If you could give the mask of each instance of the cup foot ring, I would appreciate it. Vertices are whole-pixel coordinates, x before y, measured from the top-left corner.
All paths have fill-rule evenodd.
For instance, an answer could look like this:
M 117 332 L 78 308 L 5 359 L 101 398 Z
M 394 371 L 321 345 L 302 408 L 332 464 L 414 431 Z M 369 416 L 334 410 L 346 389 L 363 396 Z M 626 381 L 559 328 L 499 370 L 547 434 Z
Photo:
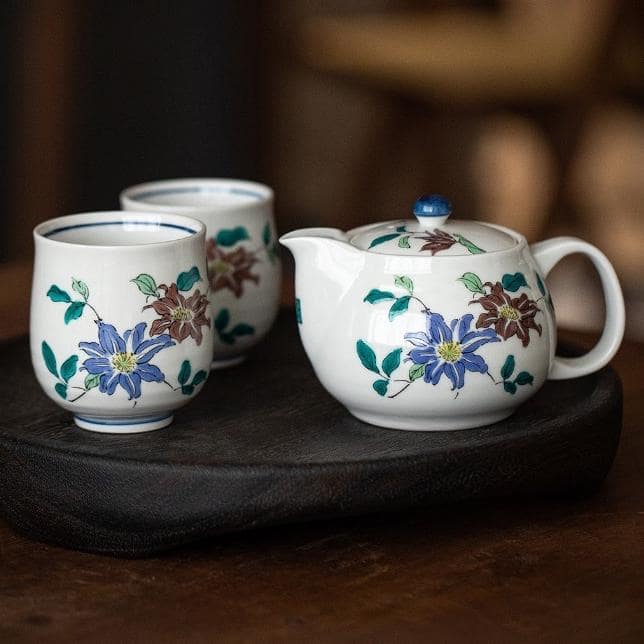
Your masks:
M 83 416 L 74 415 L 74 423 L 80 428 L 85 430 L 103 433 L 121 434 L 149 432 L 164 428 L 171 424 L 173 420 L 173 414 L 158 415 L 135 418 L 112 419 L 106 418 Z

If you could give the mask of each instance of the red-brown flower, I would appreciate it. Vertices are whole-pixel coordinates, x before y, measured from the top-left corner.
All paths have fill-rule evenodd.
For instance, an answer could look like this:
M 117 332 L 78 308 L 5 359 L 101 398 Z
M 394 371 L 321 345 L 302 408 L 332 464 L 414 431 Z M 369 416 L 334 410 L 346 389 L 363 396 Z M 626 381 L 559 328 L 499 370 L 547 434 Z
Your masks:
M 143 309 L 152 308 L 161 317 L 153 322 L 150 328 L 150 336 L 162 334 L 167 331 L 171 338 L 181 342 L 190 336 L 194 339 L 197 345 L 201 344 L 203 336 L 201 326 L 210 326 L 210 320 L 206 317 L 205 312 L 208 302 L 205 296 L 197 289 L 191 296 L 186 297 L 178 291 L 177 285 L 173 283 L 168 287 L 164 284 L 159 285 L 159 289 L 163 290 L 165 295 Z
M 441 251 L 451 248 L 457 241 L 452 235 L 446 232 L 436 229 L 433 233 L 429 233 L 416 237 L 427 242 L 421 247 L 420 251 L 430 251 L 434 254 Z
M 488 294 L 469 303 L 480 303 L 485 310 L 479 317 L 476 323 L 476 328 L 486 328 L 493 325 L 497 334 L 506 340 L 515 335 L 520 339 L 524 347 L 529 344 L 529 329 L 535 329 L 540 336 L 543 328 L 535 322 L 535 316 L 540 310 L 534 300 L 530 300 L 525 293 L 516 298 L 512 298 L 504 291 L 501 283 L 492 284 L 488 283 L 492 291 Z
M 207 246 L 208 268 L 210 284 L 213 292 L 226 288 L 230 289 L 238 299 L 243 293 L 243 281 L 251 281 L 258 285 L 260 276 L 252 274 L 250 269 L 259 261 L 254 255 L 242 247 L 228 253 L 219 248 L 214 239 L 209 239 Z

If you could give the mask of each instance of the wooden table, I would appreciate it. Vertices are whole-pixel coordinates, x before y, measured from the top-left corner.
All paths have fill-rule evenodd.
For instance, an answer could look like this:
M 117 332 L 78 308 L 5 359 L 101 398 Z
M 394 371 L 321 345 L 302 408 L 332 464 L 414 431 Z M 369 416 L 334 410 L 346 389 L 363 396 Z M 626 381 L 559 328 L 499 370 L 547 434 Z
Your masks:
M 144 560 L 120 560 L 49 547 L 22 538 L 0 521 L 0 642 L 144 641 L 165 642 L 237 641 L 444 642 L 644 642 L 644 431 L 644 344 L 626 343 L 614 363 L 624 381 L 625 399 L 624 431 L 616 462 L 601 492 L 587 499 L 500 501 L 408 513 L 277 528 L 225 537 L 161 557 Z M 590 338 L 567 334 L 568 338 L 590 342 Z

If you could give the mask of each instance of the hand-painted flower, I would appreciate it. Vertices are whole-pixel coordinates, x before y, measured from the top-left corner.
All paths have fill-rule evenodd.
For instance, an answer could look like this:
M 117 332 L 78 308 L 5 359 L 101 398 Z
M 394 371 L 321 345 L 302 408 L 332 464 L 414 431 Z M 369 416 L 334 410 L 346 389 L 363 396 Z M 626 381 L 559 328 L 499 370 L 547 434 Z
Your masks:
M 444 374 L 451 382 L 452 390 L 463 388 L 466 371 L 485 373 L 489 370 L 483 358 L 474 352 L 489 342 L 500 341 L 493 330 L 469 331 L 474 316 L 470 313 L 452 320 L 448 327 L 442 315 L 435 313 L 428 313 L 426 317 L 426 332 L 407 333 L 404 338 L 415 347 L 409 351 L 408 358 L 416 364 L 425 365 L 424 378 L 425 382 L 436 385 Z
M 159 368 L 148 361 L 162 349 L 175 344 L 167 334 L 156 338 L 144 339 L 146 323 L 139 323 L 131 330 L 127 330 L 121 338 L 114 326 L 100 321 L 98 325 L 98 342 L 80 342 L 78 347 L 90 356 L 83 363 L 81 369 L 93 375 L 99 375 L 99 391 L 113 395 L 118 384 L 128 393 L 130 400 L 141 396 L 141 381 L 150 382 L 163 382 L 166 378 Z
M 481 313 L 476 323 L 476 328 L 487 328 L 493 325 L 497 334 L 506 340 L 515 335 L 520 339 L 525 348 L 530 342 L 529 329 L 535 329 L 540 336 L 543 328 L 535 322 L 535 316 L 540 310 L 534 300 L 529 299 L 524 292 L 519 298 L 512 298 L 505 292 L 501 283 L 498 282 L 492 286 L 489 294 L 471 301 L 470 303 L 479 303 L 486 311 Z
M 227 288 L 233 292 L 238 299 L 243 293 L 243 284 L 245 280 L 259 284 L 259 276 L 251 273 L 251 269 L 259 260 L 244 248 L 240 247 L 228 254 L 218 247 L 214 239 L 209 239 L 207 246 L 208 269 L 210 282 L 213 292 Z
M 457 241 L 452 235 L 444 231 L 437 229 L 432 233 L 427 233 L 423 235 L 416 237 L 427 242 L 421 247 L 420 251 L 431 251 L 433 255 L 441 251 L 451 248 Z
M 208 304 L 206 297 L 197 289 L 194 294 L 186 298 L 183 294 L 178 291 L 176 283 L 169 286 L 162 284 L 157 288 L 164 290 L 165 295 L 142 309 L 153 308 L 160 318 L 153 321 L 150 330 L 150 336 L 160 335 L 167 331 L 171 337 L 180 343 L 190 335 L 195 341 L 197 345 L 201 344 L 203 337 L 201 326 L 209 327 L 210 321 L 205 315 L 205 311 Z

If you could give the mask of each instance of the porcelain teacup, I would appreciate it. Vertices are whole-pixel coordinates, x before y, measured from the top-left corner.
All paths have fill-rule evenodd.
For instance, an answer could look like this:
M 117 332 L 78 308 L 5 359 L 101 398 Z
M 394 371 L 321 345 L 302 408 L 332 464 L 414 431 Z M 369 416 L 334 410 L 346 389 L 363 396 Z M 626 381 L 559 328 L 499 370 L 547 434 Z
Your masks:
M 177 179 L 140 184 L 124 190 L 120 197 L 122 207 L 128 210 L 151 210 L 183 214 L 200 219 L 207 227 L 206 245 L 209 281 L 213 306 L 215 338 L 212 368 L 232 366 L 244 360 L 248 351 L 266 335 L 275 320 L 279 307 L 281 280 L 281 270 L 273 211 L 273 191 L 267 186 L 254 182 L 226 179 Z
M 34 229 L 35 261 L 31 300 L 30 339 L 33 368 L 40 384 L 51 400 L 74 414 L 74 422 L 81 428 L 99 432 L 128 433 L 156 430 L 171 424 L 174 410 L 188 403 L 201 389 L 209 371 L 213 340 L 211 307 L 206 295 L 205 226 L 197 220 L 175 214 L 114 211 L 78 214 L 45 221 Z

